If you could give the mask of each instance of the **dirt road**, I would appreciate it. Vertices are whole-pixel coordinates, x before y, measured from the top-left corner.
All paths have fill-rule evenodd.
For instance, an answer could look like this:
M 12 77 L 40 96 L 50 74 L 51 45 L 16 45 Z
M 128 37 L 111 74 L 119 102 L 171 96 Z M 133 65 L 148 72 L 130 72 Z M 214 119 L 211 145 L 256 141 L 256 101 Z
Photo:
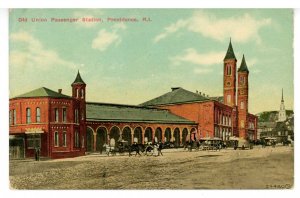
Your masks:
M 280 146 L 275 148 L 268 147 L 264 149 L 258 147 L 251 150 L 235 150 L 227 149 L 219 151 L 205 151 L 189 152 L 179 149 L 172 152 L 165 152 L 163 156 L 156 157 L 150 156 L 133 157 L 123 156 L 118 156 L 108 157 L 97 155 L 90 155 L 82 157 L 35 162 L 31 160 L 16 161 L 10 161 L 10 178 L 11 188 L 18 189 L 254 189 L 277 188 L 292 188 L 294 180 L 294 157 L 293 148 Z

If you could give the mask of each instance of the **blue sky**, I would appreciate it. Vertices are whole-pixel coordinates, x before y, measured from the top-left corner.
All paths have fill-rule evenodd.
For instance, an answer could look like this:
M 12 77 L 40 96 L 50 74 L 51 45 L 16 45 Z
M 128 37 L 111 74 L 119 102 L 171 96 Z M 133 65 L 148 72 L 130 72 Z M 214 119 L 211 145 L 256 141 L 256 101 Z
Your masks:
M 223 60 L 227 50 L 230 37 L 239 66 L 244 53 L 250 73 L 249 82 L 249 112 L 257 113 L 262 111 L 279 109 L 281 96 L 281 89 L 284 89 L 285 104 L 287 109 L 293 109 L 293 11 L 289 9 L 178 9 L 99 9 L 95 10 L 77 9 L 12 9 L 10 13 L 10 98 L 42 86 L 55 90 L 62 88 L 65 94 L 71 94 L 71 84 L 75 78 L 78 68 L 87 86 L 87 100 L 91 101 L 128 104 L 139 104 L 170 91 L 172 87 L 179 86 L 191 91 L 200 91 L 212 96 L 222 95 L 223 86 L 222 82 Z M 103 23 L 87 23 L 79 22 L 75 23 L 51 22 L 52 17 L 59 18 L 80 18 L 85 17 L 102 19 Z M 107 22 L 108 17 L 117 18 L 121 17 L 130 18 L 137 18 L 140 22 Z M 48 22 L 31 22 L 31 18 L 46 18 Z M 143 17 L 151 18 L 151 22 L 142 22 Z M 18 22 L 18 18 L 27 18 L 28 22 Z

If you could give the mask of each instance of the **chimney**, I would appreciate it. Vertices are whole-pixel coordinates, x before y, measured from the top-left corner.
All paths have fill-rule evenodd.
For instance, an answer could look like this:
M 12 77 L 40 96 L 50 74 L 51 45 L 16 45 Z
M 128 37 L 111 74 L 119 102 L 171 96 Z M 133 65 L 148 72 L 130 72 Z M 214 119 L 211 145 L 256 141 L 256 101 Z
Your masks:
M 58 93 L 61 94 L 62 93 L 62 89 L 58 89 Z
M 171 90 L 174 91 L 178 89 L 180 89 L 180 87 L 172 87 Z

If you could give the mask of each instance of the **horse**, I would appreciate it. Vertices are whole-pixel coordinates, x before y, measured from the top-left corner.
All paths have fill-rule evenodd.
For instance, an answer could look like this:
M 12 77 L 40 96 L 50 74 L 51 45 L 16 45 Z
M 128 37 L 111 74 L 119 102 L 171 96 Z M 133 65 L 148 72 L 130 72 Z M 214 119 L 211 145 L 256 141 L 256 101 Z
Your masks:
M 145 146 L 143 144 L 138 144 L 136 143 L 132 144 L 129 148 L 129 156 L 133 155 L 130 153 L 135 152 L 136 152 L 135 157 L 138 153 L 140 157 L 141 156 L 140 151 L 143 153 L 145 150 Z

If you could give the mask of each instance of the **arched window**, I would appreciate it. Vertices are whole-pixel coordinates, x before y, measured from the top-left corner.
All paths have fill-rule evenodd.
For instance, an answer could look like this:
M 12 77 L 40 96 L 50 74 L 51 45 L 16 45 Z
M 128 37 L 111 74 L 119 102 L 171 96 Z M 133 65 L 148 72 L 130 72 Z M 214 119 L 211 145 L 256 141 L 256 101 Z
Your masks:
M 58 122 L 59 120 L 59 115 L 58 108 L 56 108 L 54 109 L 55 113 L 55 122 Z
M 227 103 L 231 103 L 231 95 L 227 95 Z
M 79 118 L 78 115 L 79 117 L 78 113 L 78 109 L 75 109 L 75 123 L 79 123 Z
M 13 124 L 13 120 L 12 113 L 13 113 L 11 109 L 9 112 L 9 124 L 12 125 Z
M 54 134 L 54 146 L 57 147 L 59 146 L 59 136 L 57 130 Z
M 241 105 L 241 109 L 244 109 L 244 102 L 242 100 Z
M 41 114 L 40 109 L 38 106 L 36 109 L 36 121 L 38 124 L 41 120 Z
M 63 122 L 66 122 L 67 120 L 67 109 L 65 108 L 62 109 L 62 114 Z
M 27 108 L 26 111 L 26 123 L 31 123 L 31 112 L 30 108 Z
M 75 130 L 75 136 L 74 143 L 75 147 L 79 147 L 79 142 L 80 142 L 79 138 L 79 134 L 78 130 Z
M 13 123 L 15 126 L 16 122 L 16 111 L 17 110 L 13 109 Z
M 79 91 L 80 90 L 76 89 L 76 96 L 78 99 L 79 95 Z
M 241 122 L 240 125 L 241 123 L 241 128 L 244 128 L 244 120 L 241 120 Z
M 63 133 L 63 146 L 66 147 L 67 145 L 67 134 L 65 130 Z
M 84 89 L 81 89 L 81 98 L 84 98 Z

